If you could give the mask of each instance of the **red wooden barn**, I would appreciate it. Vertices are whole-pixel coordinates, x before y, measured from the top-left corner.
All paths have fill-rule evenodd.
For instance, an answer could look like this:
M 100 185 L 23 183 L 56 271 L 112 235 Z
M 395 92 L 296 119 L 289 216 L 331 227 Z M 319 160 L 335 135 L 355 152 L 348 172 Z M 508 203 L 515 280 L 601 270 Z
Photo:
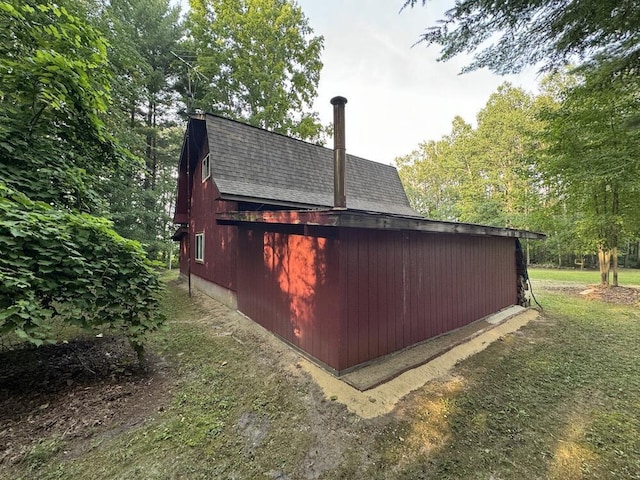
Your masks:
M 543 238 L 541 234 L 502 228 L 427 220 L 411 209 L 397 173 L 393 167 L 345 154 L 344 142 L 344 98 L 336 97 L 333 101 L 336 149 L 332 150 L 213 115 L 195 115 L 189 120 L 180 159 L 177 204 L 174 220 L 180 227 L 173 238 L 180 241 L 180 269 L 191 285 L 237 309 L 335 373 L 341 374 L 359 365 L 468 324 L 511 305 L 522 303 L 522 266 L 516 261 L 518 238 Z

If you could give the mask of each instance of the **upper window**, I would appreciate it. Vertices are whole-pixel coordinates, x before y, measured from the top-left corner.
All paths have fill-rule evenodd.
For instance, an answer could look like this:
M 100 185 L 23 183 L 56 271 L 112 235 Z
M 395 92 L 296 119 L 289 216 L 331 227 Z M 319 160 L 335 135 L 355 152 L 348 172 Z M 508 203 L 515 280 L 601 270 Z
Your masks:
M 196 233 L 195 238 L 195 260 L 198 262 L 204 262 L 204 233 Z
M 210 160 L 210 156 L 208 153 L 202 160 L 202 180 L 203 182 L 207 180 L 211 175 Z

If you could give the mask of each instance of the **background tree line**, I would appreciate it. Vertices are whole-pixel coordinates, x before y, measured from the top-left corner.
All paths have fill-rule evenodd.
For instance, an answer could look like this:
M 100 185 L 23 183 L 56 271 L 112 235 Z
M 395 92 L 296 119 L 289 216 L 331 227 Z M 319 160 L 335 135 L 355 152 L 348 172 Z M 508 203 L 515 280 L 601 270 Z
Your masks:
M 626 266 L 638 266 L 640 187 L 638 179 L 640 160 L 640 132 L 633 120 L 637 112 L 638 88 L 617 78 L 604 89 L 591 87 L 596 80 L 587 73 L 576 74 L 557 73 L 542 80 L 539 94 L 535 95 L 505 83 L 489 98 L 486 105 L 477 115 L 475 128 L 458 117 L 453 120 L 450 134 L 440 139 L 424 142 L 411 154 L 395 160 L 413 207 L 430 218 L 544 231 L 550 237 L 544 242 L 528 242 L 527 251 L 529 262 L 574 267 L 574 261 L 594 257 L 602 267 L 603 282 L 608 283 L 609 264 L 613 273 L 613 284 L 617 283 L 617 260 L 620 256 Z
M 440 60 L 446 61 L 462 53 L 472 53 L 473 59 L 463 72 L 485 67 L 499 74 L 518 72 L 532 64 L 548 75 L 541 84 L 541 94 L 534 96 L 504 84 L 478 115 L 476 129 L 455 118 L 451 134 L 439 140 L 423 143 L 416 152 L 396 160 L 414 206 L 429 216 L 541 230 L 549 234 L 547 242 L 529 245 L 529 258 L 541 263 L 572 264 L 573 259 L 596 254 L 603 284 L 609 284 L 612 269 L 614 286 L 618 284 L 617 269 L 621 253 L 627 266 L 637 266 L 640 231 L 638 224 L 640 149 L 640 5 L 637 1 L 603 2 L 596 0 L 565 2 L 514 0 L 459 0 L 433 25 L 428 27 L 419 41 L 442 48 Z M 429 7 L 429 0 L 406 0 L 403 8 Z

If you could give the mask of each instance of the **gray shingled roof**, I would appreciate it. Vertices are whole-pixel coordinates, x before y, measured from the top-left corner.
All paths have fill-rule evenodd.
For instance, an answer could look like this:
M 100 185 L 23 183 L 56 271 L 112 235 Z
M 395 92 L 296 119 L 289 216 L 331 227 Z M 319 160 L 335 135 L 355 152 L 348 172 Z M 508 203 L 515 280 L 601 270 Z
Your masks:
M 333 203 L 333 150 L 304 142 L 228 119 L 207 114 L 206 121 L 213 178 L 223 198 L 307 207 L 330 207 Z M 346 169 L 346 186 L 347 208 L 356 210 L 414 216 L 420 216 L 410 206 L 395 167 L 371 161 L 347 154 Z

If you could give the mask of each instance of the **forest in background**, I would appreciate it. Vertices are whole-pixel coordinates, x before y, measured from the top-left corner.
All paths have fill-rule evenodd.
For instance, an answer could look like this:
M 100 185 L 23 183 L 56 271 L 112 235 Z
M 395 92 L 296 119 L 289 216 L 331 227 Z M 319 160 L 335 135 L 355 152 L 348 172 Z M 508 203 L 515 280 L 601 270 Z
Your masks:
M 615 266 L 615 256 L 623 267 L 637 267 L 640 236 L 640 192 L 638 180 L 640 152 L 640 132 L 638 128 L 638 86 L 619 77 L 604 84 L 597 84 L 597 72 L 569 73 L 565 71 L 546 76 L 540 84 L 540 93 L 534 94 L 506 83 L 493 93 L 477 116 L 475 127 L 458 117 L 453 120 L 450 133 L 438 140 L 425 141 L 409 155 L 398 157 L 395 162 L 413 207 L 429 218 L 491 225 L 538 231 L 549 235 L 545 242 L 533 241 L 525 243 L 529 263 L 559 267 L 598 266 L 599 255 L 603 255 L 603 263 Z
M 440 47 L 440 61 L 446 61 L 463 53 L 473 56 L 461 73 L 484 68 L 499 74 L 515 73 L 534 65 L 544 77 L 538 96 L 503 84 L 478 115 L 475 129 L 460 119 L 454 119 L 451 134 L 437 141 L 426 142 L 410 155 L 396 160 L 414 206 L 427 215 L 444 219 L 493 224 L 544 231 L 548 236 L 547 242 L 527 246 L 529 260 L 562 266 L 596 255 L 602 284 L 618 286 L 618 264 L 638 266 L 638 228 L 640 144 L 640 14 L 635 0 L 607 3 L 594 0 L 567 2 L 515 0 L 461 0 L 454 3 L 437 22 L 427 26 L 418 43 Z M 403 8 L 428 7 L 429 0 L 405 0 Z

